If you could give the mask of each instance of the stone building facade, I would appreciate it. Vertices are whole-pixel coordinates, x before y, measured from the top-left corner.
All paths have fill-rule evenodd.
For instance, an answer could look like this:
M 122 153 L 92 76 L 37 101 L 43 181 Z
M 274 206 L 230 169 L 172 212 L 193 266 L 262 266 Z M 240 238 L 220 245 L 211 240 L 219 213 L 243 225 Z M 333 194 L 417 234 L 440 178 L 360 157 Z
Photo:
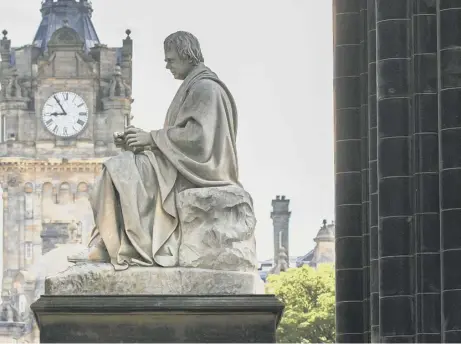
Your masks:
M 113 48 L 101 44 L 91 21 L 92 11 L 91 3 L 86 0 L 44 0 L 41 7 L 42 19 L 33 42 L 18 48 L 13 47 L 7 31 L 3 31 L 3 37 L 0 41 L 0 121 L 0 181 L 3 191 L 3 272 L 2 291 L 4 296 L 19 288 L 24 292 L 24 286 L 19 286 L 19 276 L 25 274 L 43 254 L 62 244 L 73 242 L 85 243 L 94 223 L 88 199 L 89 193 L 105 159 L 118 153 L 118 149 L 114 146 L 112 135 L 114 131 L 122 131 L 131 119 L 131 108 L 132 62 L 133 44 L 129 29 L 121 47 Z
M 323 223 L 316 236 L 314 239 L 315 247 L 305 255 L 300 257 L 296 261 L 296 266 L 299 267 L 306 265 L 316 268 L 320 265 L 325 263 L 328 264 L 334 264 L 335 260 L 335 227 L 334 223 L 327 224 L 327 220 L 323 220 Z
M 334 17 L 336 176 L 336 342 L 420 342 L 424 343 L 461 342 L 461 274 L 458 267 L 461 257 L 461 150 L 461 77 L 461 2 L 445 0 L 334 0 L 333 5 Z

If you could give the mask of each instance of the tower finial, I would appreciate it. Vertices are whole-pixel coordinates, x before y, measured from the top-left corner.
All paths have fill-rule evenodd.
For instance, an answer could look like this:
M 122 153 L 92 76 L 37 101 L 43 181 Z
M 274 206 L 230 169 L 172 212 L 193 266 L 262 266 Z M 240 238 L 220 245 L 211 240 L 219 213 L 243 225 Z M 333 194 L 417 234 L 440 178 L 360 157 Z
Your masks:
M 4 36 L 3 39 L 7 39 L 8 32 L 5 28 L 2 32 L 3 36 Z
M 69 27 L 69 21 L 66 17 L 64 20 L 63 18 L 63 26 L 65 27 Z
M 126 37 L 124 41 L 125 42 L 131 42 L 131 40 L 132 40 L 130 36 L 132 32 L 130 29 L 127 29 L 125 32 L 127 36 Z

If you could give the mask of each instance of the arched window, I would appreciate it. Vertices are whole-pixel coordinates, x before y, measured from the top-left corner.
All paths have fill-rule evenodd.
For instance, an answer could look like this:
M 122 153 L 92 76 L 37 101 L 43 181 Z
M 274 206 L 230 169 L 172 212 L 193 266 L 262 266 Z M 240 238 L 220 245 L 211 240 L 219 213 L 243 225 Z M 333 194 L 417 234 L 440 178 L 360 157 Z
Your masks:
M 88 194 L 89 188 L 87 183 L 83 182 L 82 182 L 78 184 L 77 189 L 76 199 L 86 199 L 88 198 Z
M 61 204 L 65 204 L 72 203 L 73 201 L 70 184 L 66 182 L 65 182 L 60 185 L 60 186 L 58 194 L 58 203 Z

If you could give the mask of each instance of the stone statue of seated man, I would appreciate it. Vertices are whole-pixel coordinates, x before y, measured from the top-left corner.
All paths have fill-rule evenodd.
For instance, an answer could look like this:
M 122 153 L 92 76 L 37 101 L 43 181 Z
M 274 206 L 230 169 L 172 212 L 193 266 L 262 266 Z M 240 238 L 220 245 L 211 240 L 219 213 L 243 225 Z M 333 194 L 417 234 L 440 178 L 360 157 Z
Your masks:
M 226 264 L 248 264 L 248 270 L 255 268 L 254 219 L 251 197 L 244 191 L 239 182 L 236 145 L 237 123 L 237 109 L 230 91 L 214 72 L 204 65 L 204 60 L 197 38 L 190 33 L 180 31 L 170 35 L 164 42 L 166 68 L 170 70 L 175 79 L 183 81 L 168 110 L 163 129 L 148 132 L 131 126 L 122 133 L 114 134 L 116 145 L 123 148 L 120 154 L 107 160 L 93 190 L 90 200 L 94 213 L 95 225 L 88 250 L 68 259 L 72 262 L 110 262 L 118 269 L 122 270 L 132 266 L 157 266 L 166 267 L 183 266 L 216 268 L 216 260 Z M 217 252 L 206 262 L 202 261 L 208 250 Z M 181 258 L 180 247 L 182 243 L 189 249 Z M 241 247 L 236 247 L 243 242 L 249 242 Z

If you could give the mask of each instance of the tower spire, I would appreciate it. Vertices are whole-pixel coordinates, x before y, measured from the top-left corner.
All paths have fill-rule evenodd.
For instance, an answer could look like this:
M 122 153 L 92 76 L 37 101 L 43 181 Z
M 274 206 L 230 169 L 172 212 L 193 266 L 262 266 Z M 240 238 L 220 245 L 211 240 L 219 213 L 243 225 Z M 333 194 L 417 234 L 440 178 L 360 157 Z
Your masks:
M 33 45 L 39 48 L 44 52 L 47 50 L 47 45 L 51 37 L 55 31 L 64 26 L 68 26 L 75 30 L 85 44 L 84 48 L 88 52 L 91 48 L 100 43 L 99 39 L 91 19 L 93 10 L 91 2 L 87 0 L 42 0 L 41 5 L 42 20 L 34 38 Z

